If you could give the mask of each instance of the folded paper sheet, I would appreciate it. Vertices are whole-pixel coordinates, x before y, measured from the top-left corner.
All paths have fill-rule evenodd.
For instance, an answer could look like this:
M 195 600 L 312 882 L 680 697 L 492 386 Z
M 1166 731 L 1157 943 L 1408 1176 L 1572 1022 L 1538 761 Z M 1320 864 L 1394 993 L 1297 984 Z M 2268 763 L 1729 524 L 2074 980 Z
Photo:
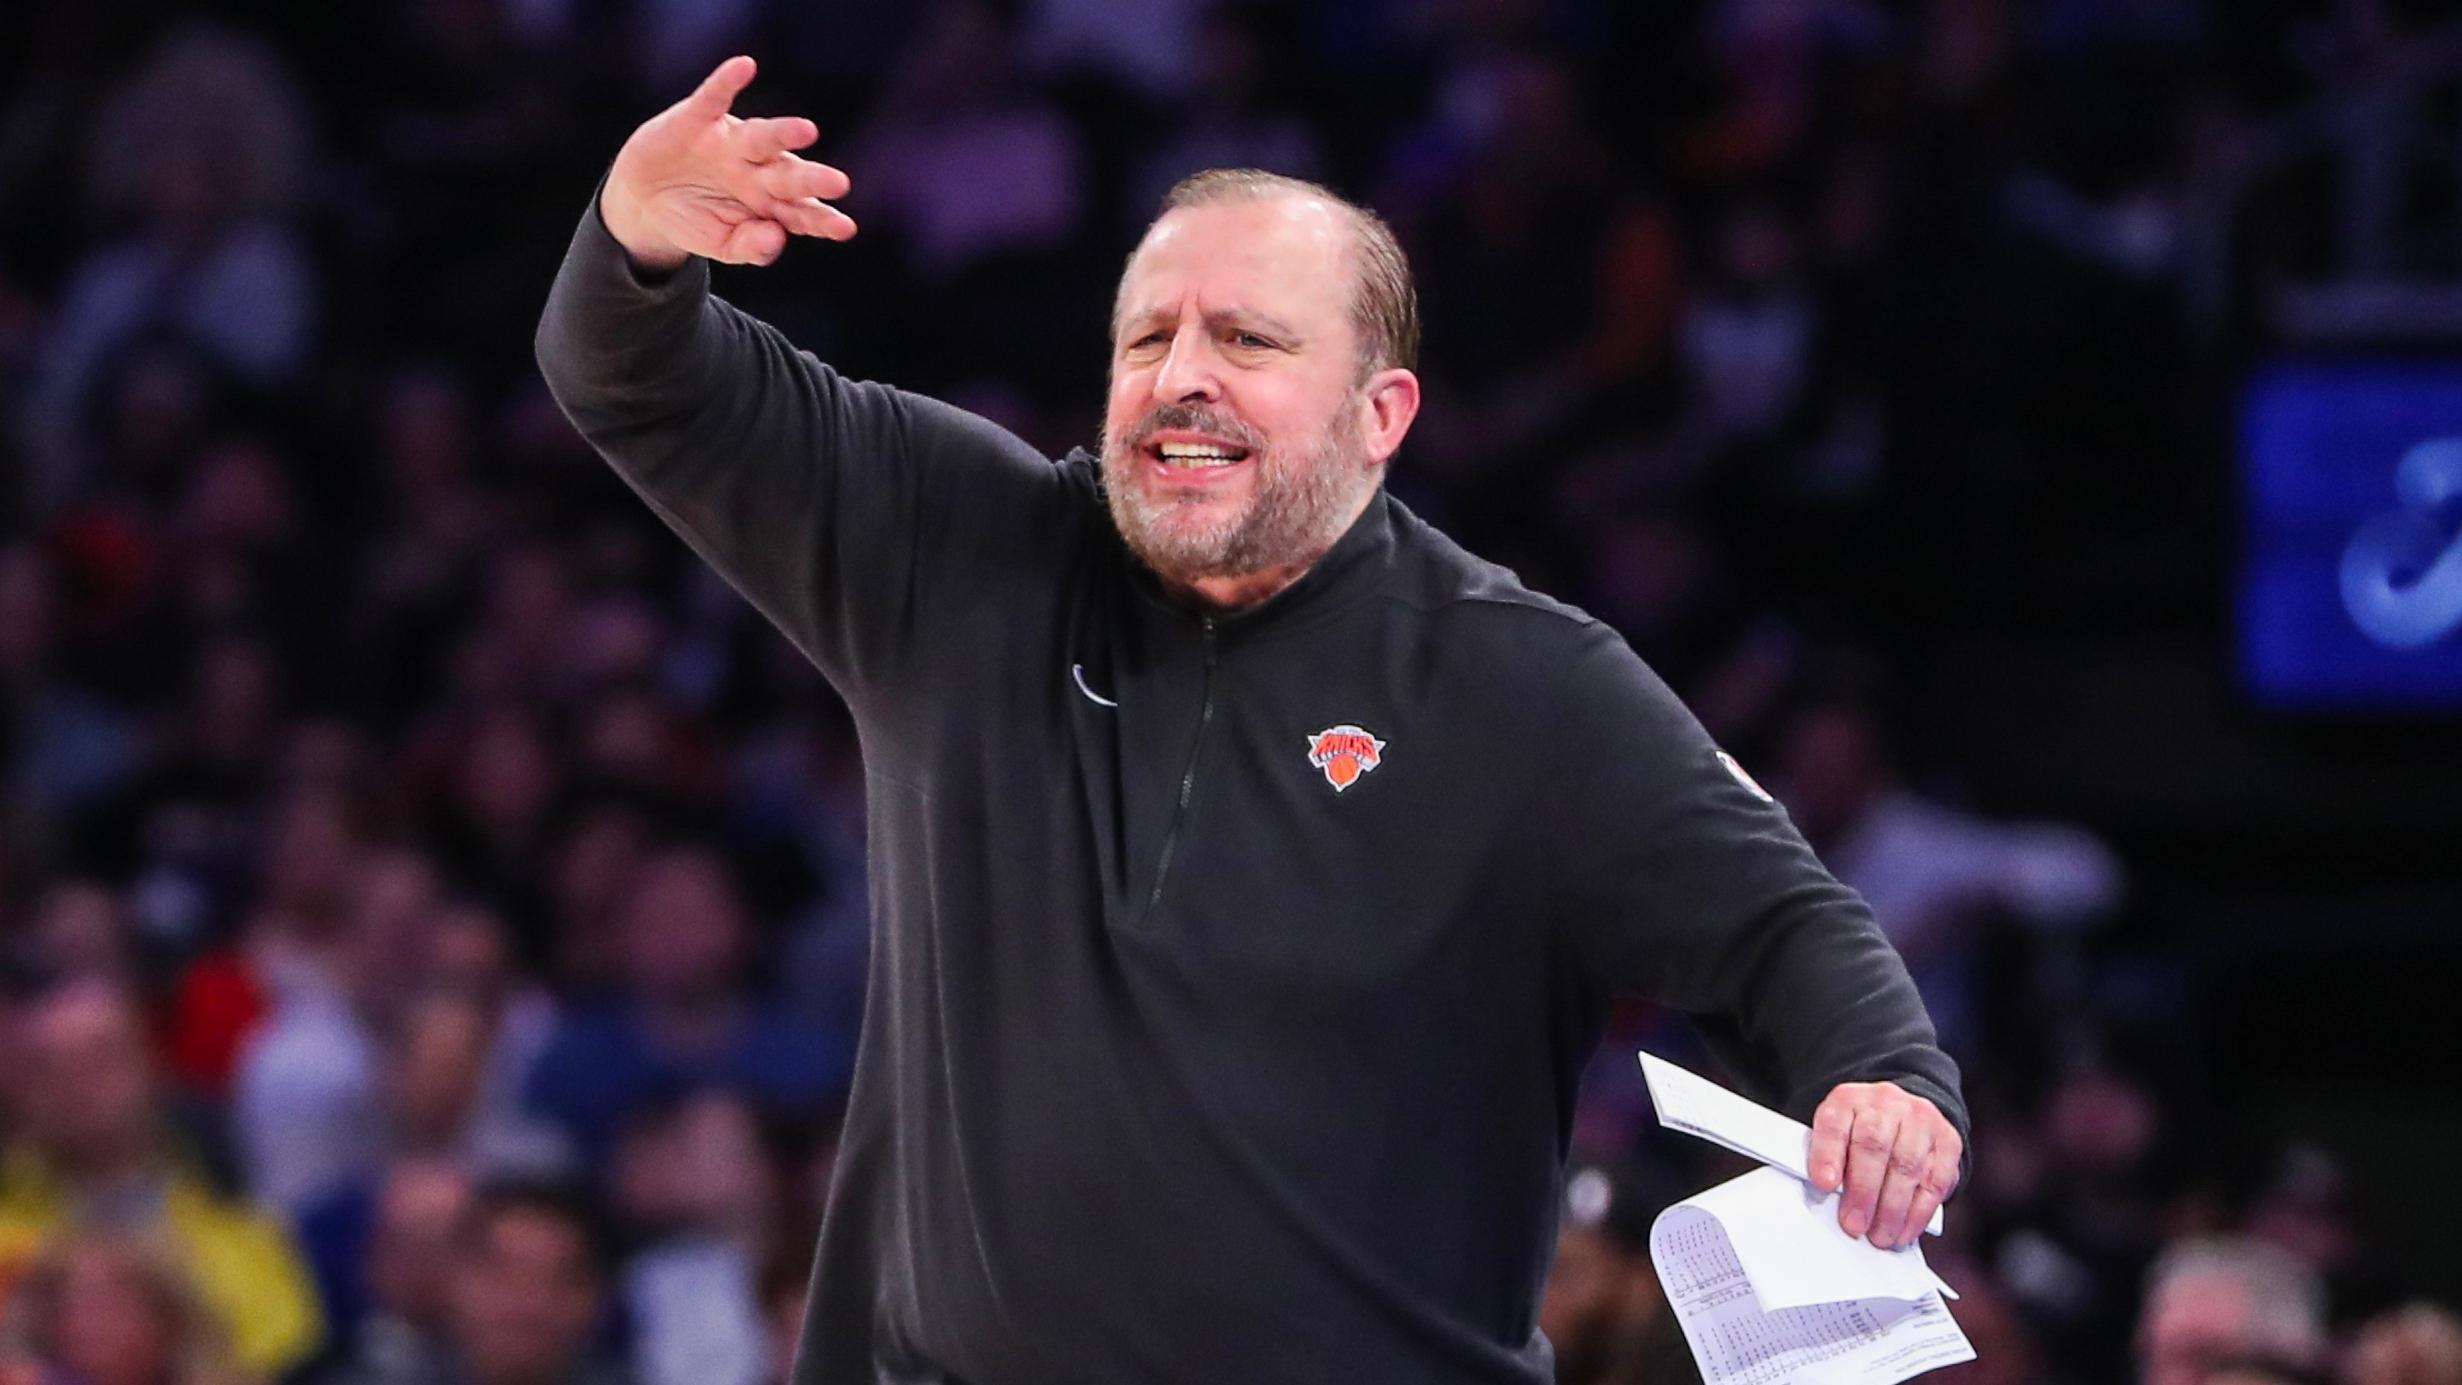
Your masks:
M 1645 1053 L 1638 1055 L 1658 1116 L 1664 1125 L 1720 1145 L 1809 1182 L 1810 1127 L 1729 1090 L 1678 1065 Z M 1937 1208 L 1927 1226 L 1929 1234 L 1941 1234 L 1944 1214 Z
M 1924 1371 L 1972 1359 L 1975 1354 L 1942 1300 L 1956 1295 L 1931 1272 L 1918 1245 L 1887 1251 L 1843 1232 L 1837 1225 L 1838 1194 L 1819 1194 L 1804 1179 L 1807 1127 L 1648 1054 L 1641 1059 L 1663 1123 L 1765 1161 L 1769 1165 L 1679 1202 L 1659 1215 L 1650 1235 L 1653 1261 L 1707 1385 L 1892 1385 Z

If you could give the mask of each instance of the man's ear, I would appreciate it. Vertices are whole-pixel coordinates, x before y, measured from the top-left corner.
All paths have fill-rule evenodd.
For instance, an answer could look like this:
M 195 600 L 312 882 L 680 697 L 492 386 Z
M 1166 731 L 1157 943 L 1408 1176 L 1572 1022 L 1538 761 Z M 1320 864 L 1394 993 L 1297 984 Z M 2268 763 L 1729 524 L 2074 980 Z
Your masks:
M 1360 390 L 1361 432 L 1366 452 L 1373 462 L 1381 464 L 1397 450 L 1418 412 L 1421 400 L 1421 385 L 1415 373 L 1398 367 L 1378 371 L 1365 382 Z

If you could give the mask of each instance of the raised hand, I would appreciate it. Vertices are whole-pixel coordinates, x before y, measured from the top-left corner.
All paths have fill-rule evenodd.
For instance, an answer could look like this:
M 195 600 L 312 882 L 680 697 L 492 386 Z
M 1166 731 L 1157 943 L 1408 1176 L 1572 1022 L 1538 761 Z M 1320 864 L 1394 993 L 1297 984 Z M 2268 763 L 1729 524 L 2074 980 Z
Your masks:
M 691 94 L 635 129 L 615 158 L 599 207 L 609 230 L 637 263 L 652 270 L 672 270 L 694 255 L 728 263 L 767 264 L 779 256 L 791 234 L 845 241 L 856 233 L 855 222 L 823 200 L 844 196 L 850 184 L 845 172 L 793 154 L 819 138 L 815 123 L 800 117 L 741 119 L 729 107 L 757 72 L 753 58 L 735 55 L 719 65 Z

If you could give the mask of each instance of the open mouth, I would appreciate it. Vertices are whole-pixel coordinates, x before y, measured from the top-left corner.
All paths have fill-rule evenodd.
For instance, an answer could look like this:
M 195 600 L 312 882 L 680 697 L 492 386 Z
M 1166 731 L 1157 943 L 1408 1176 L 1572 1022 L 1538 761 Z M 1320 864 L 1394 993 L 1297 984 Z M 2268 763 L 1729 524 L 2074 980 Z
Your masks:
M 1227 469 L 1251 456 L 1249 449 L 1228 443 L 1163 441 L 1149 443 L 1143 450 L 1154 463 L 1168 471 L 1191 472 Z
M 1253 449 L 1234 435 L 1219 434 L 1186 427 L 1160 427 L 1146 434 L 1137 448 L 1159 475 L 1182 480 L 1212 480 L 1231 472 L 1254 455 Z

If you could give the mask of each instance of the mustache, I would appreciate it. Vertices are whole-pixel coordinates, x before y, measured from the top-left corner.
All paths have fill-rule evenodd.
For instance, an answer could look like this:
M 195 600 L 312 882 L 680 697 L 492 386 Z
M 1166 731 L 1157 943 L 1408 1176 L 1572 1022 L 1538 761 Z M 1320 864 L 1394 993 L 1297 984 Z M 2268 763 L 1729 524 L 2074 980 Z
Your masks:
M 1111 442 L 1114 450 L 1125 451 L 1157 432 L 1172 430 L 1205 433 L 1254 452 L 1262 452 L 1266 439 L 1235 417 L 1204 405 L 1183 403 L 1158 405 L 1135 424 L 1115 435 Z

